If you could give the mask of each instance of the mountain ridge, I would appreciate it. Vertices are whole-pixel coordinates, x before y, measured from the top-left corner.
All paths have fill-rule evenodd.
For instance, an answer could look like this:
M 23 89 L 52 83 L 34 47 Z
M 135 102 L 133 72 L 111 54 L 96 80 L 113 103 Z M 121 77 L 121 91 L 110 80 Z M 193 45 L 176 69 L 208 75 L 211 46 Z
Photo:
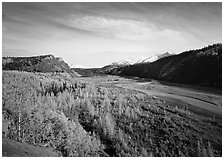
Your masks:
M 14 70 L 32 72 L 44 72 L 42 73 L 51 72 L 63 72 L 75 77 L 79 75 L 69 67 L 69 66 L 63 59 L 58 57 L 54 57 L 54 55 L 50 54 L 46 55 L 45 55 L 26 57 L 2 57 L 2 69 L 5 70 Z
M 162 58 L 174 55 L 175 54 L 172 54 L 168 52 L 160 54 L 157 54 L 153 56 L 151 56 L 143 60 L 139 60 L 135 63 L 147 63 L 156 61 Z
M 222 43 L 217 43 L 219 44 L 214 44 L 200 49 L 187 51 L 177 54 L 161 58 L 159 60 L 149 63 L 139 63 L 132 65 L 117 68 L 109 70 L 107 73 L 113 75 L 131 76 L 135 76 L 143 78 L 151 78 L 155 79 L 181 83 L 196 84 L 212 86 L 221 88 L 222 82 Z

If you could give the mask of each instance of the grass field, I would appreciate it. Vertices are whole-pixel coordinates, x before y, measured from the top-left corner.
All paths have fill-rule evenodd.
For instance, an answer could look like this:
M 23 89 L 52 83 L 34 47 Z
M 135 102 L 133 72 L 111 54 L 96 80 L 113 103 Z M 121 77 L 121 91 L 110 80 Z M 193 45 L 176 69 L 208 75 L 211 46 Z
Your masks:
M 170 96 L 160 96 L 157 94 L 150 94 L 150 90 L 156 92 L 168 93 L 177 89 L 170 86 L 162 86 L 158 84 L 146 83 L 138 85 L 138 82 L 131 79 L 114 76 L 80 78 L 72 79 L 69 75 L 60 73 L 32 73 L 12 71 L 3 71 L 2 112 L 2 129 L 3 137 L 23 143 L 31 144 L 40 147 L 48 147 L 52 149 L 60 156 L 168 156 L 222 156 L 222 116 L 212 110 L 192 105 L 180 99 L 174 98 Z M 208 91 L 207 96 L 201 94 L 198 98 L 217 104 L 217 109 L 221 107 L 219 96 L 213 99 Z M 190 90 L 186 93 L 182 88 L 179 92 L 175 91 L 175 95 L 196 96 L 191 94 Z

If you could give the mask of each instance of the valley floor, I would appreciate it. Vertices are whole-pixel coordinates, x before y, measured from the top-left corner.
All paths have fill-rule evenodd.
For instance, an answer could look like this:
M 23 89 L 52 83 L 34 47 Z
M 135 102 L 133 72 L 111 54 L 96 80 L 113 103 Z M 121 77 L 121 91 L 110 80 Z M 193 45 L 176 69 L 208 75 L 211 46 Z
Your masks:
M 144 93 L 148 95 L 156 97 L 166 101 L 171 101 L 176 102 L 177 105 L 180 105 L 179 101 L 186 107 L 192 111 L 196 113 L 212 116 L 216 116 L 221 119 L 222 113 L 222 95 L 215 90 L 216 89 L 207 88 L 208 91 L 206 91 L 206 88 L 200 87 L 200 88 L 188 85 L 183 85 L 172 83 L 164 83 L 154 80 L 135 78 L 127 78 L 115 76 L 107 76 L 101 77 L 99 76 L 97 77 L 82 78 L 83 81 L 93 82 L 98 85 L 102 85 L 114 87 L 120 87 L 125 89 L 134 90 Z
M 199 136 L 197 135 L 201 134 L 202 136 L 211 135 L 210 141 L 212 139 L 221 141 L 222 135 L 221 136 L 222 120 L 222 98 L 221 91 L 216 89 L 201 86 L 178 84 L 165 82 L 161 82 L 156 80 L 135 78 L 114 76 L 98 76 L 96 77 L 90 77 L 80 78 L 84 81 L 88 82 L 93 83 L 97 86 L 102 86 L 108 88 L 115 89 L 113 88 L 119 89 L 123 89 L 131 92 L 133 91 L 146 94 L 156 101 L 154 104 L 165 110 L 170 111 L 166 108 L 174 107 L 178 108 L 193 114 L 197 116 L 198 123 L 202 122 L 202 127 L 195 131 L 200 133 L 195 136 Z M 206 120 L 210 120 L 211 118 L 215 120 L 216 128 L 212 130 L 210 129 L 208 130 L 206 126 Z M 187 125 L 183 131 L 189 132 L 196 128 L 192 124 L 189 128 Z M 189 115 L 186 119 L 191 117 Z M 181 123 L 184 121 L 178 121 Z

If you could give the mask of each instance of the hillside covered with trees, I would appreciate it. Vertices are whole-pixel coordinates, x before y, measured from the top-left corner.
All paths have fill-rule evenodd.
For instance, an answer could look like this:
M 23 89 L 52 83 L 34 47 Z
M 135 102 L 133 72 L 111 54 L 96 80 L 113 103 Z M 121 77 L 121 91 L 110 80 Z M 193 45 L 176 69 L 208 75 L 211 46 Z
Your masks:
M 87 83 L 61 74 L 45 73 L 33 73 L 18 71 L 3 71 L 2 112 L 2 129 L 4 152 L 2 153 L 12 152 L 16 145 L 21 145 L 21 150 L 31 144 L 28 154 L 36 156 L 34 151 L 39 151 L 44 148 L 51 149 L 51 152 L 43 152 L 45 156 L 52 155 L 76 157 L 93 156 L 127 157 L 128 156 L 221 156 L 222 152 L 221 145 L 221 122 L 219 117 L 210 117 L 194 113 L 178 104 L 168 103 L 158 98 L 140 92 L 123 89 L 118 87 L 104 86 L 95 86 L 91 83 Z M 12 143 L 16 143 L 13 147 Z M 34 146 L 38 146 L 36 150 Z M 21 155 L 25 154 L 21 151 Z M 202 133 L 206 130 L 206 133 Z
M 120 67 L 119 67 L 106 72 L 109 74 L 127 76 L 135 76 L 143 78 L 151 78 L 159 80 L 163 80 L 172 82 L 192 84 L 196 84 L 209 86 L 221 88 L 222 84 L 222 44 L 213 44 L 215 45 L 210 45 L 201 49 L 195 50 L 186 51 L 180 54 L 168 56 L 151 63 L 141 63 Z
M 41 56 L 25 57 L 3 57 L 2 60 L 2 66 L 3 70 L 14 70 L 32 72 L 44 72 L 42 73 L 49 72 L 62 72 L 70 74 L 72 76 L 78 76 L 78 74 L 69 67 L 68 64 L 63 61 L 63 59 L 54 57 L 53 55 L 45 55 Z

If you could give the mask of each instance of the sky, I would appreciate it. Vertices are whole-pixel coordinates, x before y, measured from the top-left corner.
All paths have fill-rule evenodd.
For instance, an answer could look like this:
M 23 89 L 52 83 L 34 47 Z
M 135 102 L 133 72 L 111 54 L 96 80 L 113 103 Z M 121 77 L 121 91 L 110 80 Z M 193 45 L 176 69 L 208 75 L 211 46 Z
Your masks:
M 221 2 L 215 3 L 198 3 L 194 2 L 190 3 L 179 3 L 175 2 L 171 3 L 161 3 L 143 2 L 139 3 L 127 2 L 123 3 L 119 2 L 107 3 L 109 2 L 77 3 L 51 3 L 42 2 L 36 3 L 21 3 L 3 2 L 2 7 L 2 56 L 30 56 L 52 54 L 57 57 L 63 58 L 67 63 L 73 67 L 102 67 L 111 63 L 125 60 L 132 61 L 136 61 L 167 52 L 172 53 L 180 53 L 187 50 L 201 48 L 211 44 L 222 42 L 222 6 Z

